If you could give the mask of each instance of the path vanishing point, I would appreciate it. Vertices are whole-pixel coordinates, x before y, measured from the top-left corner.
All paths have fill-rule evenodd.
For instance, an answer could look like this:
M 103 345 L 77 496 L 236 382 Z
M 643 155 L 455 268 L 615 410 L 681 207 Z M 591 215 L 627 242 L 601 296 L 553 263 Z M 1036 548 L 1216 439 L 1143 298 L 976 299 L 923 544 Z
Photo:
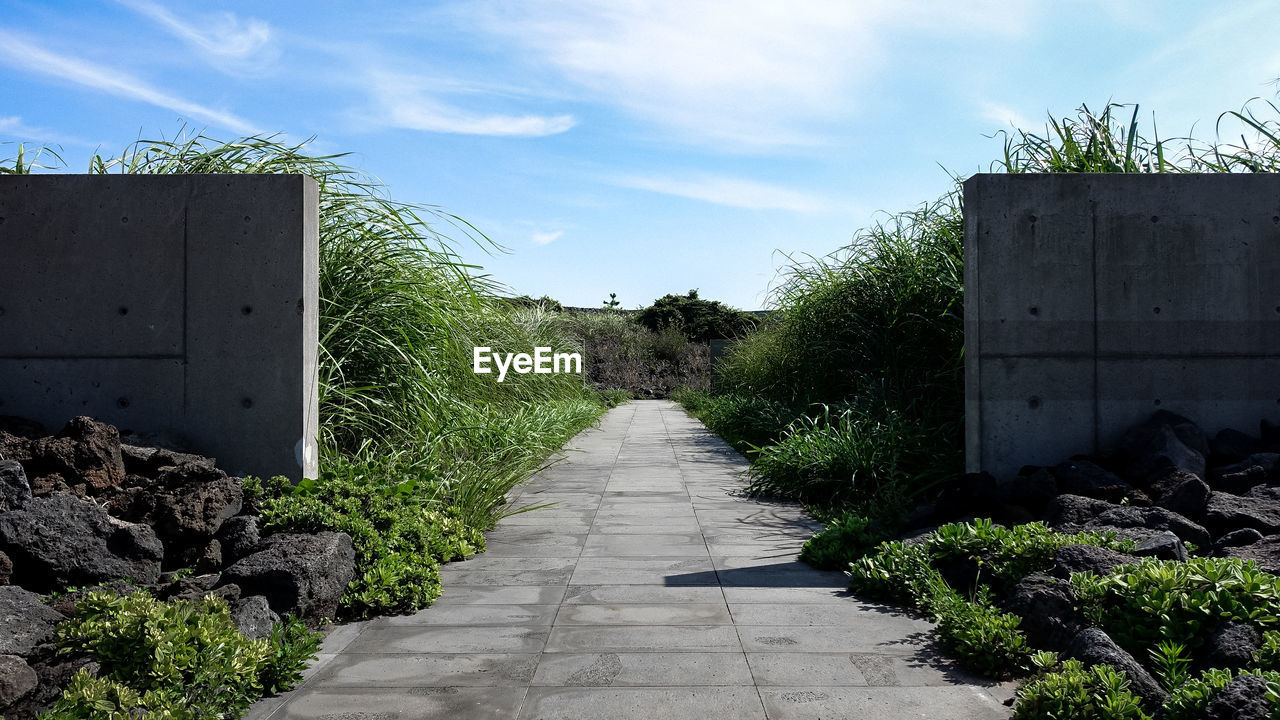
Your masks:
M 434 605 L 417 613 L 343 625 L 329 634 L 303 685 L 287 695 L 262 700 L 249 711 L 253 720 L 539 719 L 652 720 L 851 718 L 1007 719 L 1011 686 L 991 684 L 953 669 L 933 649 L 927 621 L 847 595 L 843 573 L 817 571 L 796 560 L 800 546 L 819 526 L 797 505 L 740 497 L 745 460 L 671 401 L 635 401 L 611 410 L 599 426 L 574 437 L 565 458 L 515 490 L 516 506 L 556 504 L 504 519 L 488 537 L 487 553 L 442 567 L 443 595 Z

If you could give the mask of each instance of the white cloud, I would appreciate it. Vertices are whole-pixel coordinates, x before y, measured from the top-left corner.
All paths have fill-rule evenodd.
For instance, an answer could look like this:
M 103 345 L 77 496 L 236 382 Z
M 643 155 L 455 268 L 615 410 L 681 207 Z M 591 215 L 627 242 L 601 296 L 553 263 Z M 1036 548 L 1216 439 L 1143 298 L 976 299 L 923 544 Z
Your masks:
M 552 231 L 550 232 L 535 232 L 532 234 L 531 241 L 536 245 L 546 245 L 558 239 L 563 235 L 563 231 Z
M 51 52 L 24 40 L 13 34 L 0 30 L 0 63 L 37 73 L 48 75 L 109 94 L 138 101 L 174 111 L 182 115 L 245 135 L 253 134 L 257 131 L 248 121 L 231 113 L 214 109 L 162 91 L 124 73 L 83 60 Z
M 179 38 L 216 60 L 229 61 L 238 66 L 250 62 L 264 62 L 274 59 L 277 54 L 272 43 L 272 30 L 267 22 L 253 18 L 242 21 L 232 13 L 220 13 L 201 17 L 197 23 L 183 20 L 163 6 L 149 0 L 115 0 L 119 3 L 151 19 Z
M 1024 115 L 1005 105 L 992 102 L 987 102 L 982 105 L 980 112 L 983 119 L 988 120 L 998 125 L 997 130 L 1008 130 L 1012 127 L 1022 130 L 1032 130 L 1033 123 Z
M 570 115 L 565 114 L 550 116 L 532 114 L 514 115 L 469 111 L 443 103 L 422 87 L 422 83 L 410 76 L 371 72 L 369 76 L 369 88 L 382 112 L 373 118 L 382 124 L 406 129 L 444 133 L 520 137 L 541 137 L 565 132 L 576 125 L 576 120 Z
M 828 204 L 805 193 L 769 184 L 736 178 L 704 176 L 692 179 L 681 180 L 665 177 L 622 176 L 613 180 L 615 185 L 703 201 L 726 206 L 759 210 L 777 209 L 803 213 L 824 210 Z
M 656 2 L 649 0 L 590 0 L 568 3 L 467 3 L 460 12 L 473 14 L 475 23 L 530 53 L 533 63 L 551 67 L 588 93 L 688 139 L 747 149 L 821 144 L 823 133 L 839 127 L 857 108 L 857 87 L 886 62 L 893 31 L 922 33 L 966 31 L 985 34 L 1018 32 L 1027 14 L 1018 2 L 955 3 L 942 1 L 906 6 L 896 0 L 858 2 L 747 0 Z

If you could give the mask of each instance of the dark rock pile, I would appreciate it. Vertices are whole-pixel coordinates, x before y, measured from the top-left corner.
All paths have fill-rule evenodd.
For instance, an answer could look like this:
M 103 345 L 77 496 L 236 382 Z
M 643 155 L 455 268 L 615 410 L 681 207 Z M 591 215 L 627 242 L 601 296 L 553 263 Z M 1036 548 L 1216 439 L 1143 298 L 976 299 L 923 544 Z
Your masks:
M 1096 456 L 1077 456 L 1052 467 L 1024 467 L 1017 477 L 997 478 L 985 473 L 967 475 L 932 505 L 916 509 L 913 525 L 924 526 L 981 516 L 1009 525 L 1040 520 L 1062 532 L 1109 530 L 1139 543 L 1132 555 L 1086 545 L 1059 548 L 1052 569 L 1026 577 L 1001 601 L 1005 609 L 1022 617 L 1020 626 L 1033 646 L 1061 652 L 1088 665 L 1105 662 L 1125 671 L 1136 694 L 1158 703 L 1165 693 L 1138 661 L 1079 615 L 1069 579 L 1072 572 L 1092 571 L 1101 574 L 1143 555 L 1172 560 L 1187 560 L 1189 544 L 1200 554 L 1255 560 L 1262 570 L 1280 575 L 1280 427 L 1263 420 L 1258 437 L 1226 429 L 1211 437 L 1189 419 L 1162 410 L 1128 431 L 1114 449 Z M 1214 630 L 1196 656 L 1197 667 L 1242 668 L 1262 642 L 1252 627 L 1228 623 Z M 1208 717 L 1245 717 L 1258 709 L 1249 705 L 1263 694 L 1251 695 L 1256 678 L 1240 677 L 1214 699 Z
M 124 443 L 115 427 L 84 417 L 75 418 L 54 436 L 34 422 L 0 415 L 0 715 L 10 718 L 32 717 L 58 697 L 66 683 L 89 660 L 58 656 L 52 643 L 57 623 L 75 614 L 75 600 L 93 588 L 126 594 L 142 587 L 161 599 L 197 598 L 209 593 L 225 598 L 243 634 L 264 638 L 282 613 L 302 617 L 313 624 L 334 614 L 341 596 L 354 574 L 354 553 L 350 537 L 341 533 L 263 535 L 258 517 L 245 513 L 241 480 L 219 470 L 213 459 L 179 451 Z

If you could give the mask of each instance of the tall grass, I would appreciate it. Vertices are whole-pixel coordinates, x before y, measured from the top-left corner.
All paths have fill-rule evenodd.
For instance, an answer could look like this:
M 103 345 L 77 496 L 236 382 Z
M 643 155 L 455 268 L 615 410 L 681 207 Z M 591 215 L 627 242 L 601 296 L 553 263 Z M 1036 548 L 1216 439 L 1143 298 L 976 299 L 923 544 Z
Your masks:
M 852 506 L 865 510 L 928 500 L 934 487 L 961 470 L 963 405 L 963 202 L 959 187 L 938 200 L 886 219 L 856 234 L 852 243 L 825 257 L 792 260 L 781 272 L 771 300 L 778 310 L 755 334 L 736 344 L 718 370 L 722 382 L 717 395 L 685 394 L 679 398 L 712 429 L 754 457 L 752 491 L 786 495 L 822 506 Z M 1005 133 L 1003 155 L 992 168 L 1009 173 L 1084 173 L 1274 172 L 1280 169 L 1280 107 L 1255 100 L 1218 117 L 1214 142 L 1187 137 L 1161 138 L 1153 123 L 1146 129 L 1136 105 L 1107 104 L 1098 113 L 1083 104 L 1074 116 L 1050 117 L 1043 132 L 1021 129 Z
M 577 375 L 509 375 L 503 384 L 471 372 L 472 347 L 483 344 L 504 352 L 525 351 L 539 344 L 569 351 L 581 348 L 547 313 L 537 308 L 515 309 L 498 299 L 500 289 L 459 257 L 454 238 L 491 250 L 497 247 L 469 223 L 436 207 L 394 201 L 379 181 L 341 163 L 342 155 L 316 156 L 306 153 L 305 144 L 289 145 L 261 136 L 224 142 L 200 135 L 179 140 L 138 141 L 116 156 L 94 155 L 89 162 L 90 173 L 155 174 L 306 174 L 319 183 L 320 440 L 322 468 L 367 474 L 369 482 L 400 482 L 413 477 L 422 502 L 452 505 L 468 523 L 485 528 L 504 513 L 506 491 L 532 472 L 571 435 L 597 418 L 603 406 Z M 47 169 L 20 148 L 18 157 L 0 164 L 11 173 Z

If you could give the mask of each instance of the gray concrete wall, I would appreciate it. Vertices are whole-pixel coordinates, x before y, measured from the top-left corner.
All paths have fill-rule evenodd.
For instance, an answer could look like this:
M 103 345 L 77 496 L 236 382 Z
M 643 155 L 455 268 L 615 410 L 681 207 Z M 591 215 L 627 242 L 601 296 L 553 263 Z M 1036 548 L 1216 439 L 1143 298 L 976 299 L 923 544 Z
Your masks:
M 965 229 L 966 449 L 968 469 L 1011 475 L 1023 464 L 1054 464 L 1074 454 L 1095 452 L 1114 444 L 1126 428 L 1161 408 L 1190 417 L 1211 433 L 1228 426 L 1256 434 L 1259 420 L 1280 417 L 1280 175 L 1022 175 L 978 174 L 964 183 Z
M 0 177 L 0 414 L 30 416 L 56 431 L 71 417 L 88 414 L 128 430 L 171 436 L 218 460 L 221 467 L 235 474 L 284 475 L 294 479 L 316 476 L 318 300 L 318 187 L 313 179 L 298 175 L 175 175 L 171 176 L 32 175 Z

